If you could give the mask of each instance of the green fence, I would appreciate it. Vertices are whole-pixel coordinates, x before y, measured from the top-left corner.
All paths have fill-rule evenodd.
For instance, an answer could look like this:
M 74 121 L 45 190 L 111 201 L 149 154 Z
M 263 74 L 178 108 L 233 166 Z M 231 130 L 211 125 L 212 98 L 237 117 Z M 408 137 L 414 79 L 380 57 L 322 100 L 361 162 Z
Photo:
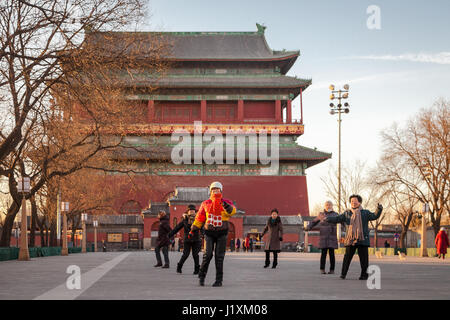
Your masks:
M 0 261 L 2 261 L 18 259 L 19 252 L 19 248 L 11 247 L 2 247 L 4 248 L 0 248 Z
M 387 256 L 391 256 L 398 255 L 398 252 L 402 252 L 408 256 L 420 256 L 420 248 L 369 248 L 369 255 L 375 255 L 375 251 L 380 251 L 383 255 Z M 427 252 L 429 257 L 435 257 L 436 255 L 436 248 L 427 248 Z M 335 250 L 336 255 L 337 254 L 345 254 L 345 248 L 340 248 Z
M 61 247 L 31 247 L 30 249 L 29 247 L 29 252 L 30 258 L 42 257 L 47 256 L 52 256 L 61 255 Z M 13 260 L 14 260 L 18 259 L 19 253 L 19 248 L 13 247 L 3 247 L 1 248 L 0 249 L 0 261 Z
M 80 247 L 70 247 L 68 248 L 68 252 L 69 254 L 76 253 L 80 253 L 82 252 L 82 248 Z M 91 245 L 87 245 L 86 248 L 86 252 L 94 252 L 94 245 L 90 246 Z

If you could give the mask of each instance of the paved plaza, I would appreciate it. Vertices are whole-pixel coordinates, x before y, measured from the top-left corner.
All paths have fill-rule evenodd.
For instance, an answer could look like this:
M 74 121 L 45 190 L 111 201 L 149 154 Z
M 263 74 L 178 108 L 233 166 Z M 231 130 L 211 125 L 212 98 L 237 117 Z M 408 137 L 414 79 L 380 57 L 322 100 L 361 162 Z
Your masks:
M 370 255 L 370 265 L 378 265 L 380 273 L 380 289 L 369 289 L 366 281 L 358 280 L 360 269 L 358 256 L 354 256 L 346 281 L 339 278 L 343 255 L 336 255 L 336 275 L 319 274 L 319 253 L 307 253 L 282 252 L 279 257 L 279 264 L 276 269 L 264 268 L 264 252 L 247 253 L 227 252 L 225 257 L 224 278 L 224 286 L 217 288 L 211 287 L 215 274 L 214 259 L 211 263 L 204 288 L 198 285 L 198 278 L 193 275 L 193 261 L 191 257 L 185 263 L 182 274 L 176 274 L 176 264 L 181 256 L 181 252 L 170 252 L 171 265 L 169 269 L 153 268 L 156 261 L 154 251 L 132 251 L 130 252 L 104 252 L 34 258 L 27 262 L 17 261 L 8 261 L 0 262 L 0 300 L 21 299 L 33 300 L 70 299 L 93 300 L 97 299 L 116 300 L 156 299 L 161 300 L 185 300 L 189 299 L 202 300 L 206 299 L 247 300 L 273 299 L 277 300 L 324 299 L 398 299 L 402 300 L 419 299 L 450 299 L 450 259 L 407 257 L 406 260 L 400 260 L 398 256 L 378 258 Z M 74 280 L 78 266 L 81 275 L 79 290 Z

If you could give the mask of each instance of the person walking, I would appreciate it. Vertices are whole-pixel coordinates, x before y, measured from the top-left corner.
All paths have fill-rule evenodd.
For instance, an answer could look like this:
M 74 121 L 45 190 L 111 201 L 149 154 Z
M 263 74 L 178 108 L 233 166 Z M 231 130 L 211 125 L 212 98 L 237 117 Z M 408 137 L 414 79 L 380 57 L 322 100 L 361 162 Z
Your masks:
M 240 243 L 241 243 L 239 238 L 237 238 L 236 243 L 236 252 L 239 252 L 240 247 Z
M 267 268 L 270 264 L 270 253 L 273 252 L 273 261 L 272 268 L 276 268 L 278 263 L 278 254 L 281 250 L 281 243 L 283 240 L 283 228 L 281 220 L 278 214 L 278 209 L 273 209 L 261 236 L 261 239 L 267 232 L 268 234 L 267 241 L 265 241 L 265 252 L 266 256 L 264 268 Z
M 325 269 L 327 254 L 329 254 L 330 264 L 329 274 L 334 274 L 335 266 L 335 255 L 334 250 L 338 248 L 337 235 L 337 231 L 336 224 L 331 223 L 325 221 L 326 217 L 335 217 L 339 215 L 333 210 L 333 203 L 330 201 L 326 201 L 324 205 L 324 211 L 319 213 L 319 214 L 314 220 L 310 222 L 305 231 L 309 231 L 317 225 L 320 229 L 320 235 L 319 248 L 321 249 L 320 266 L 320 271 L 322 274 L 326 274 Z
M 192 250 L 192 256 L 194 260 L 194 274 L 198 274 L 200 266 L 199 263 L 199 253 L 201 249 L 201 241 L 200 237 L 199 232 L 196 232 L 193 237 L 189 240 L 188 236 L 195 218 L 196 213 L 196 209 L 195 205 L 190 204 L 185 212 L 182 217 L 182 221 L 175 226 L 173 230 L 168 234 L 169 238 L 175 236 L 182 228 L 184 232 L 183 247 L 183 253 L 177 265 L 176 273 L 182 273 L 182 267 L 189 255 Z
M 250 240 L 248 233 L 244 241 L 244 251 L 247 252 L 249 251 L 250 243 L 249 244 Z
M 156 241 L 155 253 L 157 261 L 157 264 L 153 266 L 156 267 L 169 268 L 169 254 L 168 254 L 170 242 L 168 235 L 171 229 L 169 222 L 169 218 L 165 211 L 161 210 L 158 215 L 160 221 L 157 240 Z M 162 249 L 165 264 L 163 266 L 162 263 L 160 252 Z
M 223 276 L 223 264 L 225 255 L 229 224 L 229 218 L 236 213 L 236 209 L 233 205 L 231 201 L 222 197 L 223 191 L 223 185 L 219 182 L 213 182 L 210 186 L 210 199 L 203 201 L 193 223 L 189 234 L 189 238 L 194 237 L 194 233 L 204 226 L 206 249 L 199 272 L 199 282 L 200 286 L 204 286 L 205 280 L 209 265 L 214 253 L 215 257 L 216 277 L 213 287 L 218 287 L 222 286 Z
M 438 258 L 441 258 L 441 254 L 444 261 L 445 257 L 446 252 L 447 254 L 447 249 L 449 246 L 449 241 L 448 236 L 445 231 L 445 227 L 441 227 L 435 239 L 435 243 L 438 255 Z
M 233 237 L 230 241 L 230 251 L 233 252 L 234 252 L 235 248 L 235 241 Z
M 384 247 L 386 248 L 390 248 L 390 245 L 388 241 L 386 240 L 385 239 Z
M 249 242 L 249 246 L 250 252 L 253 252 L 253 244 L 254 242 L 253 237 L 250 237 Z
M 362 197 L 360 195 L 352 194 L 349 199 L 351 205 L 351 209 L 346 211 L 342 214 L 332 217 L 326 217 L 324 221 L 331 223 L 338 223 L 345 222 L 348 226 L 344 243 L 346 249 L 343 261 L 342 269 L 340 278 L 345 280 L 353 256 L 357 249 L 360 261 L 361 269 L 359 280 L 368 280 L 368 275 L 367 270 L 369 263 L 368 249 L 370 246 L 369 229 L 368 225 L 369 221 L 378 219 L 382 212 L 383 208 L 381 204 L 378 204 L 376 213 L 373 213 L 368 210 L 363 209 L 361 205 L 362 201 Z

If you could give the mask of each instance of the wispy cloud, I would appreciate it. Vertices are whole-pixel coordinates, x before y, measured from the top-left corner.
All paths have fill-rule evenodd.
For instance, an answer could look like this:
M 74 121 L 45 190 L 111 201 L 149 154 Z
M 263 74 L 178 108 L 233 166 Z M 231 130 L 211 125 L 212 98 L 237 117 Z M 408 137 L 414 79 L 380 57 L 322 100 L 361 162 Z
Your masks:
M 402 72 L 393 72 L 374 74 L 359 77 L 355 78 L 350 78 L 346 80 L 341 80 L 331 79 L 327 81 L 320 81 L 316 83 L 313 82 L 309 90 L 316 90 L 321 89 L 328 88 L 332 82 L 336 87 L 340 87 L 347 83 L 351 85 L 352 84 L 369 81 L 380 81 L 384 79 L 403 78 L 407 77 L 412 72 L 406 71 Z
M 408 53 L 397 55 L 376 55 L 354 56 L 348 58 L 365 59 L 375 60 L 396 61 L 401 61 L 418 62 L 425 63 L 446 64 L 450 64 L 450 52 L 440 52 L 438 53 Z

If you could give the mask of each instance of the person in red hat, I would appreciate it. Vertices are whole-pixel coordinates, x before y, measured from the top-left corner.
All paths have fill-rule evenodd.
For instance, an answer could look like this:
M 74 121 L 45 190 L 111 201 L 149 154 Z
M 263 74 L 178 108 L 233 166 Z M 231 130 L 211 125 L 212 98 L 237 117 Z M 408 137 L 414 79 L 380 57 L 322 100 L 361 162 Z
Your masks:
M 236 214 L 236 209 L 231 201 L 222 197 L 223 188 L 221 182 L 213 182 L 210 186 L 210 199 L 203 201 L 193 223 L 189 234 L 189 238 L 193 238 L 198 231 L 204 226 L 205 239 L 206 243 L 206 247 L 199 273 L 199 280 L 200 286 L 203 286 L 210 262 L 213 256 L 213 251 L 215 254 L 216 276 L 216 280 L 212 286 L 217 287 L 222 286 L 223 276 L 223 263 L 225 254 L 228 231 L 228 221 L 232 215 Z

